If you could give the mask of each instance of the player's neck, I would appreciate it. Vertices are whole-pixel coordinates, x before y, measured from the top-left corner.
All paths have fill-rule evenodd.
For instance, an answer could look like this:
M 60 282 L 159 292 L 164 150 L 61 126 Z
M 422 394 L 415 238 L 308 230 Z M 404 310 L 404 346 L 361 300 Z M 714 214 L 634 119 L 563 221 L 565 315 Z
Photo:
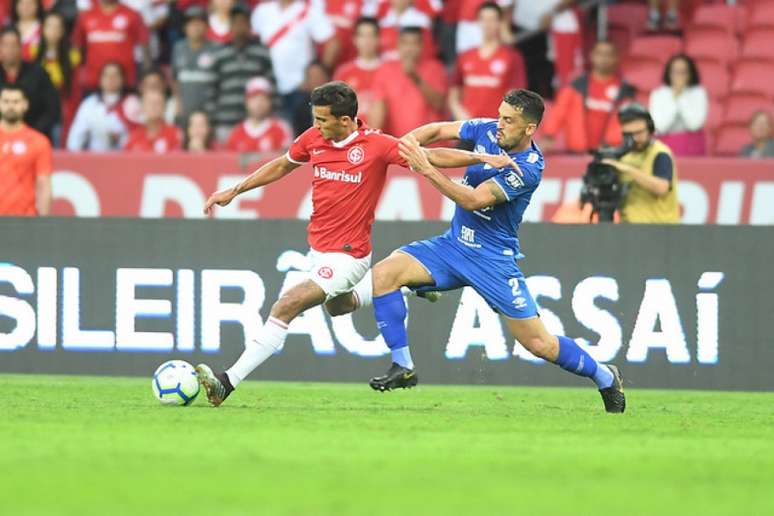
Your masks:
M 3 119 L 0 123 L 0 128 L 5 132 L 15 132 L 21 129 L 24 125 L 22 119 L 14 123 L 10 123 Z
M 611 79 L 615 77 L 615 73 L 612 72 L 608 73 L 609 72 L 594 71 L 592 70 L 591 74 L 593 78 L 598 79 L 596 80 L 606 81 Z
M 354 120 L 348 124 L 340 135 L 337 135 L 330 140 L 334 143 L 339 143 L 344 141 L 348 138 L 354 133 L 358 130 L 358 123 Z
M 496 52 L 500 45 L 500 41 L 496 39 L 491 40 L 483 41 L 479 49 L 479 54 L 483 57 L 489 57 Z

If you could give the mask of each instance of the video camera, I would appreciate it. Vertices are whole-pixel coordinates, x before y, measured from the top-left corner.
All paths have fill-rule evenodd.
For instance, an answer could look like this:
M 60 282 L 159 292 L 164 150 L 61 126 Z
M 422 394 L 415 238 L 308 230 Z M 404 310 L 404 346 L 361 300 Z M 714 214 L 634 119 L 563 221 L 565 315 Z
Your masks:
M 630 135 L 625 135 L 623 143 L 620 147 L 603 147 L 591 152 L 593 159 L 589 164 L 582 179 L 581 204 L 592 203 L 592 214 L 599 214 L 599 222 L 612 222 L 615 210 L 620 207 L 626 192 L 626 188 L 619 180 L 617 171 L 611 166 L 601 162 L 605 159 L 618 160 L 634 148 L 634 138 Z

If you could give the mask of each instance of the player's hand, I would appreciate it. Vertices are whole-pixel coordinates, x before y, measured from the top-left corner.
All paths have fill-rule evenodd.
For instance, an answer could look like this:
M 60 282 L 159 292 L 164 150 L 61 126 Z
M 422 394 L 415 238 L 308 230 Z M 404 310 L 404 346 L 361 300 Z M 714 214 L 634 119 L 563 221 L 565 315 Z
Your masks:
M 510 156 L 504 153 L 499 155 L 489 154 L 484 154 L 478 155 L 480 159 L 483 163 L 487 164 L 496 169 L 508 168 L 512 168 L 517 172 L 519 176 L 523 177 L 523 173 L 520 168 Z
M 626 172 L 626 165 L 623 163 L 617 160 L 606 158 L 601 161 L 602 164 L 605 164 L 610 166 L 617 170 L 619 172 Z
M 228 188 L 216 192 L 211 195 L 206 202 L 203 210 L 206 215 L 210 215 L 212 213 L 212 209 L 215 204 L 219 206 L 226 206 L 237 196 L 233 188 Z
M 410 169 L 424 176 L 428 175 L 432 170 L 432 166 L 429 161 L 425 152 L 421 147 L 416 139 L 413 135 L 408 134 L 399 141 L 399 154 L 408 162 Z

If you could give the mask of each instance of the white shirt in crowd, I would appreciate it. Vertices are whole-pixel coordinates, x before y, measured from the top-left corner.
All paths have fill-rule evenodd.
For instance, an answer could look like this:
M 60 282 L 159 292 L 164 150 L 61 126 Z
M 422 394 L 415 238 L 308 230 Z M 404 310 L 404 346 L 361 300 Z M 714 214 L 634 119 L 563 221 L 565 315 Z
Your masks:
M 117 95 L 113 98 L 109 98 L 107 103 L 99 94 L 95 93 L 87 97 L 79 107 L 69 131 L 66 146 L 69 151 L 88 151 L 103 152 L 122 148 L 126 140 L 128 133 L 126 126 L 113 108 L 118 99 Z
M 702 129 L 706 121 L 708 113 L 708 98 L 705 88 L 699 85 L 686 88 L 676 98 L 670 86 L 662 85 L 652 91 L 649 100 L 649 109 L 654 121 L 657 133 L 664 134 L 691 131 Z
M 482 35 L 477 19 L 471 20 L 459 20 L 457 24 L 456 33 L 456 52 L 460 54 L 470 49 L 480 47 L 482 40 Z M 513 5 L 513 0 L 497 0 L 497 4 L 506 9 Z
M 303 82 L 306 68 L 314 56 L 314 42 L 321 43 L 331 38 L 334 34 L 334 27 L 322 9 L 319 2 L 296 1 L 283 10 L 277 0 L 259 3 L 254 10 L 251 19 L 252 31 L 260 37 L 261 41 L 269 47 L 273 69 L 277 82 L 277 89 L 280 94 L 287 94 L 298 88 Z M 281 31 L 285 32 L 274 41 L 274 37 Z
M 563 0 L 515 0 L 515 4 L 513 12 L 513 21 L 516 26 L 528 31 L 538 30 L 543 16 L 553 11 L 561 4 Z M 551 30 L 558 32 L 571 33 L 579 32 L 579 23 L 574 10 L 567 9 L 554 16 L 551 27 Z

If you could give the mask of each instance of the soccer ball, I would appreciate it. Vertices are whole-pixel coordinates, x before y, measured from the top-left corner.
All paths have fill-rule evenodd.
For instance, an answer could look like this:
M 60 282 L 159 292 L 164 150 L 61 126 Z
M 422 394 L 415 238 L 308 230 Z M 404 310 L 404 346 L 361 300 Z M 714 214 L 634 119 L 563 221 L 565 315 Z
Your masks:
M 192 365 L 182 360 L 171 360 L 160 365 L 154 373 L 152 381 L 152 387 L 154 395 L 162 404 L 169 405 L 188 405 L 192 403 L 199 393 L 200 389 L 197 374 Z

